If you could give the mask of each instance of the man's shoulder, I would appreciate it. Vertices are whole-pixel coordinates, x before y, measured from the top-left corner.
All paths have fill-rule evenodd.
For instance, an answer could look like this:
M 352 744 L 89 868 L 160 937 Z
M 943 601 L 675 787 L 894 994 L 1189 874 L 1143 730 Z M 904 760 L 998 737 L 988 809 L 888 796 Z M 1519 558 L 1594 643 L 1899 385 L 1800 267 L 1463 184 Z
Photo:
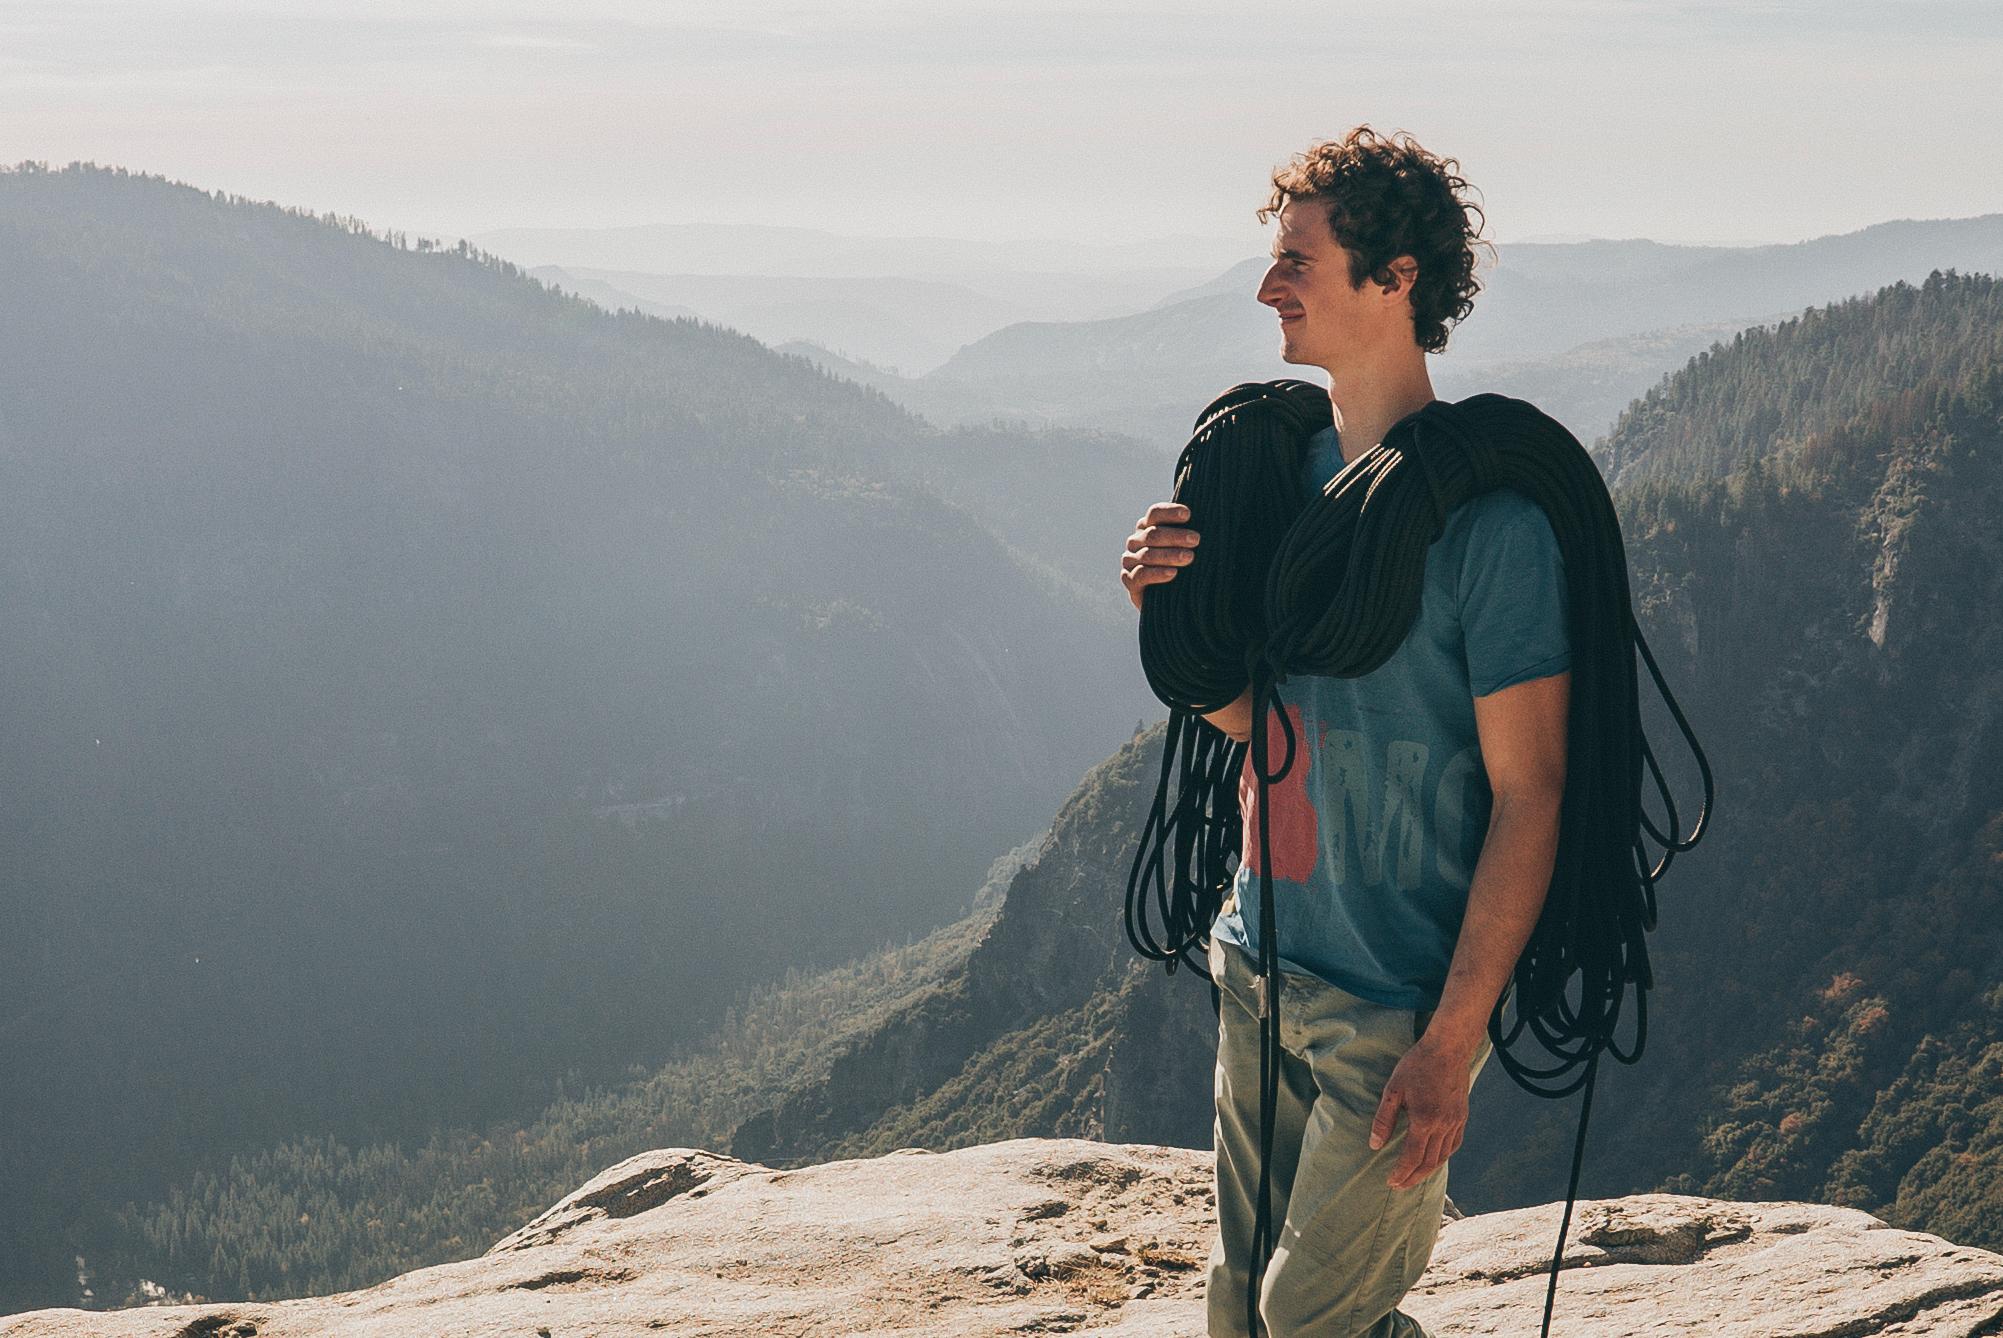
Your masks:
M 1542 525 L 1549 528 L 1549 520 L 1541 505 L 1527 494 L 1514 486 L 1505 484 L 1477 493 L 1457 508 L 1450 518 L 1449 531 L 1460 543 L 1478 542 L 1485 544 L 1494 541 L 1496 536 L 1527 526 Z
M 1479 571 L 1514 570 L 1525 564 L 1550 565 L 1563 563 L 1562 547 L 1547 513 L 1532 497 L 1512 486 L 1503 485 L 1478 494 L 1459 510 L 1451 549 L 1442 556 L 1449 562 L 1457 601 L 1466 594 Z
M 1519 519 L 1525 516 L 1544 516 L 1543 508 L 1526 492 L 1511 484 L 1503 484 L 1476 495 L 1469 503 L 1476 513 L 1501 519 Z

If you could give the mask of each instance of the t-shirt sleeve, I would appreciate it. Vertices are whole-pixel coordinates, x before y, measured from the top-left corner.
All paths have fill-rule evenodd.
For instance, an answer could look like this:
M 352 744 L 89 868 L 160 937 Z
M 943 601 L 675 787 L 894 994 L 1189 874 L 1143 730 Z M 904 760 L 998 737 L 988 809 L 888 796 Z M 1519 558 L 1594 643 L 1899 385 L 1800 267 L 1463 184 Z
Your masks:
M 1506 487 L 1484 496 L 1472 520 L 1459 578 L 1457 597 L 1471 692 L 1477 698 L 1530 679 L 1558 674 L 1571 667 L 1564 560 L 1547 514 L 1532 498 Z

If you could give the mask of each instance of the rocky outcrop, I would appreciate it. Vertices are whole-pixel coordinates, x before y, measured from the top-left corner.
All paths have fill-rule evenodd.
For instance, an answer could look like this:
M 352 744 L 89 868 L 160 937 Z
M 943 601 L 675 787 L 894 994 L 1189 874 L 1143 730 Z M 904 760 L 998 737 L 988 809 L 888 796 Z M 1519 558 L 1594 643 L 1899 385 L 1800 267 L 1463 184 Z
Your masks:
M 1204 1334 L 1203 1267 L 1214 1226 L 1209 1152 L 1064 1139 L 1023 1139 L 938 1154 L 910 1150 L 786 1172 L 688 1148 L 648 1152 L 615 1166 L 476 1259 L 420 1270 L 358 1292 L 292 1301 L 101 1312 L 43 1310 L 0 1322 L 3 1338 L 273 1338 L 342 1335 L 758 1335 L 1094 1333 L 1171 1338 Z M 1567 1242 L 1552 1331 L 1591 1338 L 1678 1334 L 1847 1338 L 1993 1334 L 2003 1322 L 2003 1257 L 1890 1226 L 1860 1211 L 1799 1203 L 1736 1203 L 1683 1195 L 1651 1194 L 1577 1204 Z M 1438 1337 L 1536 1333 L 1560 1203 L 1445 1221 L 1428 1273 L 1402 1306 Z

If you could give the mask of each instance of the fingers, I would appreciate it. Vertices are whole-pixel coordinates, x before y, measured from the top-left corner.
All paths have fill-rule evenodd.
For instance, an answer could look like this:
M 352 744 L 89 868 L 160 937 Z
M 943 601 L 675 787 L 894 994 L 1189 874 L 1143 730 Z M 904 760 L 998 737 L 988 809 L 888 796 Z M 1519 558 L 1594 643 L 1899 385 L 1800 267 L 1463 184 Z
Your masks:
M 1173 523 L 1188 519 L 1188 508 L 1178 503 L 1158 503 L 1151 507 L 1127 541 L 1121 561 L 1121 580 L 1136 608 L 1140 608 L 1145 587 L 1172 579 L 1178 570 L 1194 560 L 1194 550 L 1200 539 L 1199 532 Z
M 1386 1181 L 1395 1190 L 1411 1188 L 1424 1181 L 1449 1160 L 1462 1144 L 1465 1128 L 1465 1123 L 1440 1124 L 1425 1120 L 1414 1120 L 1408 1109 L 1406 1143 L 1399 1162 Z
M 1140 607 L 1145 588 L 1151 585 L 1164 583 L 1176 576 L 1178 568 L 1169 566 L 1149 566 L 1136 564 L 1129 568 L 1123 563 L 1122 580 L 1136 608 Z
M 1403 1091 L 1394 1083 L 1388 1083 L 1382 1096 L 1370 1129 L 1369 1145 L 1372 1150 L 1379 1150 L 1389 1141 L 1395 1125 L 1396 1115 L 1403 1103 Z
M 1178 568 L 1188 564 L 1196 556 L 1193 543 L 1187 546 L 1165 546 L 1158 544 L 1129 549 L 1122 557 L 1122 570 L 1138 565 L 1146 565 Z
M 1200 537 L 1197 531 L 1187 528 L 1189 510 L 1184 504 L 1168 502 L 1154 504 L 1138 522 L 1126 545 L 1129 552 L 1148 547 L 1193 547 Z
M 1121 560 L 1123 575 L 1137 568 L 1150 567 L 1168 569 L 1165 575 L 1173 575 L 1173 570 L 1193 561 L 1200 536 L 1192 530 L 1151 528 L 1137 531 L 1129 539 Z
M 1131 591 L 1147 585 L 1161 583 L 1174 578 L 1179 568 L 1179 564 L 1175 566 L 1149 566 L 1136 563 L 1131 565 L 1122 563 L 1122 579 Z
M 1443 1148 L 1447 1140 L 1445 1130 L 1434 1130 L 1428 1134 L 1408 1125 L 1405 1147 L 1397 1165 L 1386 1181 L 1393 1190 L 1408 1189 L 1422 1182 L 1447 1159 Z
M 1403 1190 L 1421 1183 L 1446 1162 L 1463 1140 L 1465 1120 L 1414 1109 L 1407 1103 L 1405 1091 L 1395 1076 L 1386 1086 L 1370 1128 L 1369 1145 L 1372 1150 L 1380 1150 L 1392 1140 L 1400 1110 L 1405 1112 L 1406 1134 L 1399 1157 L 1386 1182 L 1393 1190 Z
M 1146 550 L 1151 547 L 1162 551 L 1184 552 L 1195 547 L 1200 542 L 1200 533 L 1192 529 L 1168 526 L 1145 526 L 1134 531 L 1127 541 L 1126 551 L 1130 553 Z

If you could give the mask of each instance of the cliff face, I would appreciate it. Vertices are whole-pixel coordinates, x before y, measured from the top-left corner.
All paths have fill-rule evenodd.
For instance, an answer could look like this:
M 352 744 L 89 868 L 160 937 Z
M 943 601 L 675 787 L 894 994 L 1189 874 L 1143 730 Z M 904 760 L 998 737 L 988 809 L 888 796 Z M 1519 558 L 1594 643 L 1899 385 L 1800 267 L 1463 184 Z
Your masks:
M 1083 1333 L 1195 1338 L 1205 1332 L 1203 1271 L 1215 1227 L 1208 1155 L 1184 1149 L 1027 1138 L 934 1156 L 914 1149 L 787 1172 L 687 1148 L 644 1153 L 609 1169 L 476 1259 L 420 1270 L 359 1292 L 281 1302 L 100 1312 L 42 1311 L 0 1322 L 6 1338 L 166 1338 L 341 1335 L 644 1334 L 953 1334 Z M 1579 1203 L 1568 1235 L 1552 1329 L 1602 1338 L 1671 1334 L 1853 1338 L 1982 1333 L 2003 1319 L 2003 1257 L 1891 1227 L 1861 1212 L 1801 1203 L 1730 1203 L 1673 1194 Z M 1537 1331 L 1561 1204 L 1445 1221 L 1426 1276 L 1400 1306 L 1437 1335 L 1519 1335 Z
M 1000 914 L 961 971 L 835 1057 L 826 1079 L 800 1088 L 741 1126 L 731 1140 L 734 1155 L 767 1162 L 882 1151 L 909 1141 L 943 1149 L 991 1138 L 1039 1134 L 1209 1144 L 1209 1104 L 1190 1101 L 1191 1091 L 1208 1095 L 1216 1027 L 1206 985 L 1184 973 L 1173 978 L 1136 958 L 1124 936 L 1118 900 L 1139 822 L 1144 819 L 1158 767 L 1161 729 L 1144 731 L 1090 773 L 1059 813 L 1039 854 L 1015 876 Z

